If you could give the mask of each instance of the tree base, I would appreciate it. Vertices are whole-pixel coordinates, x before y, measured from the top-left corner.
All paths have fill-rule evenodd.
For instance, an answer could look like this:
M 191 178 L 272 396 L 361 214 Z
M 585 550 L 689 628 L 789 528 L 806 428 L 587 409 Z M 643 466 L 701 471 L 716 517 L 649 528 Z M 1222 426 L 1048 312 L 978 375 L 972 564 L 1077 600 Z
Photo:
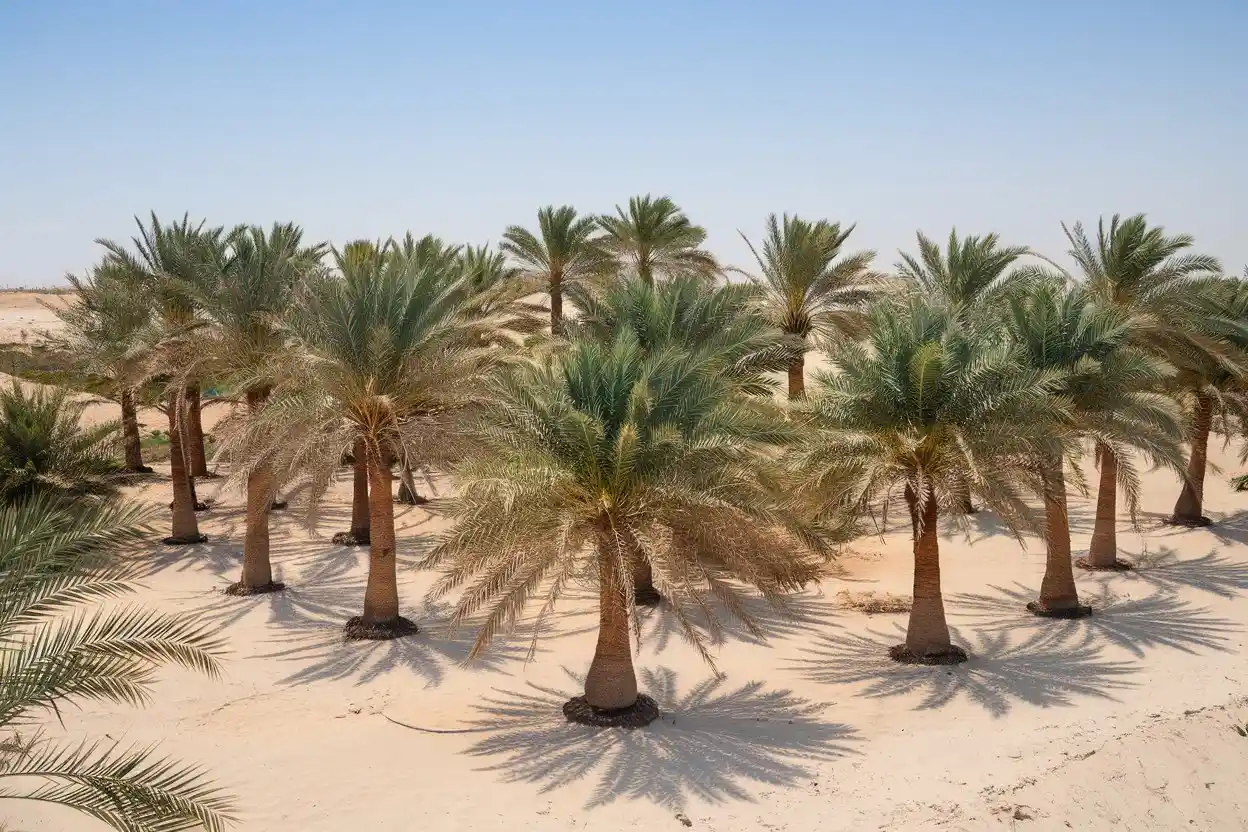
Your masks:
M 222 475 L 213 471 L 204 471 L 206 472 L 193 473 L 192 477 L 196 479 L 218 479 L 222 478 Z
M 1133 564 L 1125 561 L 1115 559 L 1113 563 L 1106 565 L 1092 564 L 1087 557 L 1076 559 L 1075 565 L 1080 568 L 1089 571 L 1107 571 L 1120 572 L 1129 571 L 1134 568 Z
M 939 665 L 953 665 L 963 663 L 968 660 L 968 654 L 960 647 L 953 645 L 943 651 L 937 653 L 915 654 L 904 644 L 894 645 L 889 650 L 889 656 L 893 661 L 904 664 Z
M 431 501 L 429 499 L 418 494 L 410 497 L 404 495 L 397 497 L 394 502 L 403 505 L 410 505 L 414 506 L 425 505 Z
M 662 595 L 652 586 L 634 587 L 634 601 L 636 606 L 649 607 L 654 607 L 659 605 L 663 599 Z
M 334 544 L 350 546 L 362 546 L 370 544 L 370 536 L 368 532 L 347 531 L 334 534 L 331 539 Z
M 644 727 L 659 718 L 660 710 L 655 700 L 641 693 L 630 707 L 618 709 L 600 709 L 589 704 L 583 696 L 574 697 L 563 706 L 563 713 L 567 721 L 587 726 L 608 728 L 613 727 L 632 729 Z
M 253 587 L 246 586 L 240 581 L 230 585 L 224 590 L 224 594 L 236 597 L 246 597 L 256 595 L 273 593 L 285 590 L 287 585 L 282 582 L 270 581 L 269 583 Z
M 145 465 L 134 467 L 128 467 L 121 469 L 121 473 L 131 475 L 142 475 L 151 474 L 155 472 L 153 468 Z
M 165 545 L 174 546 L 183 546 L 194 545 L 207 542 L 209 538 L 203 534 L 186 536 L 172 536 L 164 538 L 161 542 Z
M 1026 609 L 1034 615 L 1041 617 L 1060 619 L 1078 619 L 1090 616 L 1094 613 L 1091 606 L 1077 604 L 1066 607 L 1049 607 L 1039 601 L 1033 601 L 1026 604 Z
M 374 640 L 378 641 L 391 640 L 418 633 L 419 629 L 415 623 L 401 616 L 395 618 L 388 621 L 374 622 L 366 622 L 361 615 L 350 619 L 344 627 L 344 639 L 349 640 Z
M 289 504 L 287 500 L 280 500 L 272 503 L 269 508 L 270 511 L 281 511 L 287 509 Z
M 194 506 L 194 511 L 199 512 L 203 512 L 208 510 L 210 504 L 206 502 L 196 502 Z
M 1174 515 L 1163 522 L 1167 525 L 1189 528 L 1201 528 L 1211 526 L 1214 522 L 1208 517 L 1203 515 L 1195 517 L 1182 516 Z

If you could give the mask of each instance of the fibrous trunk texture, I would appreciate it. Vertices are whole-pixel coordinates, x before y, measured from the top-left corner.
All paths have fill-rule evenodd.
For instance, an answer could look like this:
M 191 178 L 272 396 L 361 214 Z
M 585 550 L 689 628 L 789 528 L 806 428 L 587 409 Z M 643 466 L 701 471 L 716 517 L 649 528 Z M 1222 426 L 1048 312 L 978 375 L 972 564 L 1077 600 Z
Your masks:
M 910 488 L 906 493 L 916 533 L 913 546 L 914 564 L 913 601 L 904 644 L 892 649 L 894 659 L 929 663 L 949 663 L 966 660 L 965 652 L 952 645 L 945 615 L 940 579 L 938 535 L 938 507 L 935 494 L 928 488 L 919 496 Z
M 168 401 L 170 458 L 173 499 L 172 504 L 172 535 L 164 541 L 173 545 L 180 545 L 201 542 L 207 539 L 199 532 L 195 512 L 195 500 L 191 485 L 185 452 L 181 438 L 180 420 L 176 394 Z
M 256 465 L 249 475 L 246 484 L 246 513 L 242 575 L 241 580 L 226 591 L 230 594 L 247 595 L 278 591 L 285 588 L 284 584 L 273 581 L 270 556 L 269 514 L 274 494 L 274 478 L 270 467 L 266 464 Z M 267 388 L 246 392 L 246 400 L 250 414 L 254 415 L 263 405 L 269 394 Z
M 193 384 L 186 387 L 187 444 L 191 466 L 190 473 L 192 477 L 212 477 L 207 465 L 201 410 L 201 394 L 198 384 Z
M 563 308 L 562 287 L 559 281 L 554 281 L 550 284 L 549 289 L 551 308 L 551 329 L 552 335 L 557 336 L 562 335 L 564 330 L 563 325 Z
M 804 375 L 804 356 L 799 356 L 790 363 L 788 370 L 788 396 L 790 400 L 796 400 L 804 398 L 805 394 Z
M 1096 450 L 1097 462 L 1100 470 L 1097 497 L 1095 524 L 1087 556 L 1077 562 L 1083 568 L 1095 570 L 1119 570 L 1129 568 L 1128 564 L 1117 559 L 1116 528 L 1117 459 L 1110 446 L 1098 442 Z
M 626 603 L 624 588 L 619 584 L 623 576 L 618 575 L 617 558 L 600 555 L 600 617 L 598 638 L 594 656 L 585 683 L 585 701 L 593 707 L 602 710 L 616 710 L 631 707 L 638 698 L 638 687 L 632 659 L 628 609 Z
M 1046 566 L 1038 601 L 1028 605 L 1029 610 L 1038 615 L 1067 618 L 1081 617 L 1090 613 L 1090 608 L 1080 604 L 1074 578 L 1071 550 L 1067 498 L 1061 456 L 1046 460 L 1043 474 L 1043 495 L 1045 510 Z
M 125 463 L 125 471 L 132 473 L 150 473 L 151 469 L 143 464 L 141 441 L 136 405 L 133 391 L 129 389 L 123 389 L 120 395 L 120 401 Z
M 1213 401 L 1208 395 L 1200 394 L 1197 398 L 1187 475 L 1171 519 L 1172 524 L 1195 527 L 1210 525 L 1209 519 L 1203 515 L 1203 486 L 1206 474 L 1208 441 L 1212 423 Z

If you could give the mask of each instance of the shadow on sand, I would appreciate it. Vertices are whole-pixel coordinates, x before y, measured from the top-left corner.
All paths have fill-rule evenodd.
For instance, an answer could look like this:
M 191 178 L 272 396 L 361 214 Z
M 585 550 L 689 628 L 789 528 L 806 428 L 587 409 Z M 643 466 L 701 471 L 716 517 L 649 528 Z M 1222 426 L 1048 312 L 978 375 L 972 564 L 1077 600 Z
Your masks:
M 1235 561 L 1220 555 L 1216 549 L 1198 558 L 1181 560 L 1173 548 L 1163 546 L 1156 552 L 1146 551 L 1130 559 L 1134 561 L 1135 569 L 1100 579 L 1104 581 L 1117 580 L 1142 582 L 1163 591 L 1171 591 L 1187 587 L 1204 591 L 1225 598 L 1234 598 L 1241 592 L 1248 590 L 1248 564 Z
M 918 709 L 938 709 L 963 696 L 995 716 L 1005 716 L 1016 702 L 1045 707 L 1072 705 L 1076 697 L 1113 699 L 1112 691 L 1131 686 L 1126 677 L 1138 669 L 1131 663 L 1102 659 L 1100 646 L 1087 634 L 1038 632 L 1019 642 L 1012 641 L 1008 632 L 978 632 L 969 641 L 952 627 L 953 641 L 966 649 L 971 657 L 962 665 L 936 667 L 898 664 L 889 658 L 887 648 L 904 640 L 904 627 L 898 626 L 892 635 L 874 632 L 866 636 L 847 633 L 823 636 L 796 661 L 797 668 L 812 681 L 823 684 L 866 684 L 860 694 L 872 698 L 919 695 Z
M 855 730 L 820 719 L 822 706 L 754 681 L 731 688 L 720 678 L 711 676 L 680 694 L 675 673 L 668 669 L 640 672 L 641 689 L 656 699 L 663 712 L 661 719 L 641 730 L 595 729 L 566 722 L 560 710 L 565 702 L 582 691 L 582 682 L 565 668 L 570 680 L 565 691 L 531 684 L 526 691 L 498 690 L 484 700 L 470 724 L 491 734 L 469 748 L 467 754 L 491 760 L 482 770 L 499 773 L 506 781 L 535 784 L 544 793 L 590 777 L 596 781 L 587 808 L 605 805 L 621 799 L 641 799 L 669 809 L 679 808 L 691 797 L 713 802 L 753 799 L 751 786 L 789 786 L 812 778 L 815 766 L 854 753 Z

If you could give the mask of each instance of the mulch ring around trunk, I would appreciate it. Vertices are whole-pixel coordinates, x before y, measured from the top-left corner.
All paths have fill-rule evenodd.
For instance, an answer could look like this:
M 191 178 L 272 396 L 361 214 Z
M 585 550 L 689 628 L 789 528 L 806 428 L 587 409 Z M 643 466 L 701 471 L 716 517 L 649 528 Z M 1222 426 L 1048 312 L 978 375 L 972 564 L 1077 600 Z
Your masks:
M 961 664 L 968 660 L 968 655 L 965 650 L 952 644 L 948 649 L 938 653 L 915 654 L 904 644 L 894 645 L 889 650 L 889 656 L 893 661 L 904 664 L 916 664 L 936 666 Z
M 583 696 L 575 697 L 563 705 L 563 713 L 569 722 L 595 727 L 617 727 L 631 729 L 644 727 L 659 718 L 660 710 L 655 700 L 645 694 L 639 694 L 634 704 L 628 707 L 619 709 L 600 709 L 589 704 Z
M 634 602 L 636 606 L 653 607 L 658 606 L 663 600 L 662 595 L 652 586 L 650 587 L 641 587 L 635 588 L 634 595 Z
M 1201 528 L 1213 525 L 1212 519 L 1207 516 L 1203 516 L 1196 517 L 1183 517 L 1173 516 L 1162 521 L 1163 525 L 1187 528 Z
M 370 538 L 369 534 L 348 531 L 334 534 L 331 539 L 334 544 L 350 546 L 361 546 L 370 544 Z
M 1069 607 L 1051 608 L 1038 601 L 1033 601 L 1026 604 L 1026 609 L 1035 616 L 1059 619 L 1078 619 L 1090 616 L 1094 613 L 1091 606 L 1077 604 Z
M 203 534 L 186 536 L 167 537 L 162 540 L 163 545 L 178 546 L 194 545 L 207 542 L 209 539 L 207 535 Z
M 279 592 L 286 589 L 286 584 L 282 582 L 272 581 L 268 583 L 252 587 L 247 586 L 240 581 L 230 585 L 223 590 L 224 594 L 237 597 L 242 597 Z
M 1075 560 L 1075 565 L 1080 568 L 1089 571 L 1105 571 L 1120 572 L 1129 571 L 1134 568 L 1133 564 L 1120 560 L 1115 560 L 1112 564 L 1106 565 L 1100 565 L 1091 563 L 1088 558 L 1084 557 Z
M 344 639 L 349 640 L 372 640 L 376 641 L 391 640 L 418 633 L 419 629 L 415 623 L 408 619 L 401 616 L 391 620 L 379 622 L 366 622 L 362 616 L 358 616 L 349 619 L 344 628 Z

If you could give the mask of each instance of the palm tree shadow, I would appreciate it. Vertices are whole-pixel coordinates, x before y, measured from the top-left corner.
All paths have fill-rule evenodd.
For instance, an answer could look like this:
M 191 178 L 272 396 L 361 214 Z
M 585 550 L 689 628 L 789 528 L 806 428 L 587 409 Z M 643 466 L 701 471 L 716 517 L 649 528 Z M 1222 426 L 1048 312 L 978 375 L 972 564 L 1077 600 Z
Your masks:
M 1005 716 L 1017 702 L 1044 707 L 1073 705 L 1076 697 L 1114 699 L 1112 692 L 1132 685 L 1125 677 L 1137 670 L 1135 664 L 1101 659 L 1101 649 L 1090 636 L 1039 632 L 1017 643 L 1005 632 L 977 633 L 970 644 L 952 627 L 953 640 L 965 646 L 971 658 L 964 664 L 952 666 L 899 665 L 888 657 L 888 647 L 905 639 L 901 626 L 892 637 L 874 631 L 868 636 L 852 634 L 823 636 L 817 645 L 806 650 L 795 664 L 810 680 L 822 684 L 866 684 L 860 694 L 872 698 L 918 695 L 917 710 L 941 709 L 962 696 L 979 705 L 995 717 Z
M 1225 598 L 1234 598 L 1241 592 L 1248 589 L 1248 565 L 1219 555 L 1216 549 L 1201 557 L 1189 560 L 1180 560 L 1174 548 L 1162 546 L 1156 553 L 1144 552 L 1134 558 L 1134 569 L 1128 572 L 1115 574 L 1117 578 L 1142 581 L 1164 591 L 1171 591 L 1184 587 L 1191 587 Z
M 1099 597 L 1083 598 L 1095 608 L 1092 616 L 1077 620 L 1061 620 L 1036 617 L 1025 611 L 1025 604 L 1035 598 L 1035 592 L 1020 583 L 1011 589 L 991 585 L 992 594 L 966 594 L 951 598 L 961 612 L 985 617 L 984 627 L 991 630 L 1029 629 L 1070 637 L 1085 634 L 1088 638 L 1118 646 L 1141 659 L 1149 648 L 1167 647 L 1189 653 L 1202 649 L 1227 651 L 1226 637 L 1241 630 L 1233 621 L 1211 615 L 1208 609 L 1179 598 L 1171 592 L 1161 592 L 1139 599 L 1122 599 L 1105 592 Z
M 687 613 L 696 632 L 712 646 L 719 646 L 729 639 L 737 640 L 756 645 L 765 645 L 769 639 L 799 634 L 824 625 L 837 615 L 832 601 L 817 589 L 808 589 L 787 597 L 782 608 L 771 607 L 760 595 L 747 595 L 740 599 L 741 606 L 753 623 L 753 631 L 740 619 L 729 614 L 721 602 L 713 601 L 711 609 L 719 626 L 713 626 L 704 614 L 691 610 Z M 659 606 L 640 612 L 640 643 L 657 654 L 663 652 L 673 639 L 686 640 L 688 636 L 666 599 Z
M 496 759 L 481 770 L 501 773 L 505 781 L 536 784 L 544 794 L 588 777 L 597 781 L 585 808 L 604 806 L 619 800 L 645 800 L 669 809 L 680 809 L 690 797 L 707 801 L 752 800 L 750 786 L 785 786 L 811 778 L 813 766 L 854 753 L 855 730 L 844 725 L 821 720 L 823 706 L 798 697 L 787 690 L 768 690 L 760 681 L 729 688 L 721 677 L 709 677 L 680 695 L 675 673 L 668 669 L 641 672 L 641 687 L 656 699 L 664 715 L 643 730 L 596 729 L 565 722 L 561 706 L 583 686 L 565 667 L 570 679 L 569 691 L 532 684 L 524 691 L 497 690 L 478 707 L 479 716 L 469 722 L 474 728 L 491 734 L 466 750 L 470 756 Z

